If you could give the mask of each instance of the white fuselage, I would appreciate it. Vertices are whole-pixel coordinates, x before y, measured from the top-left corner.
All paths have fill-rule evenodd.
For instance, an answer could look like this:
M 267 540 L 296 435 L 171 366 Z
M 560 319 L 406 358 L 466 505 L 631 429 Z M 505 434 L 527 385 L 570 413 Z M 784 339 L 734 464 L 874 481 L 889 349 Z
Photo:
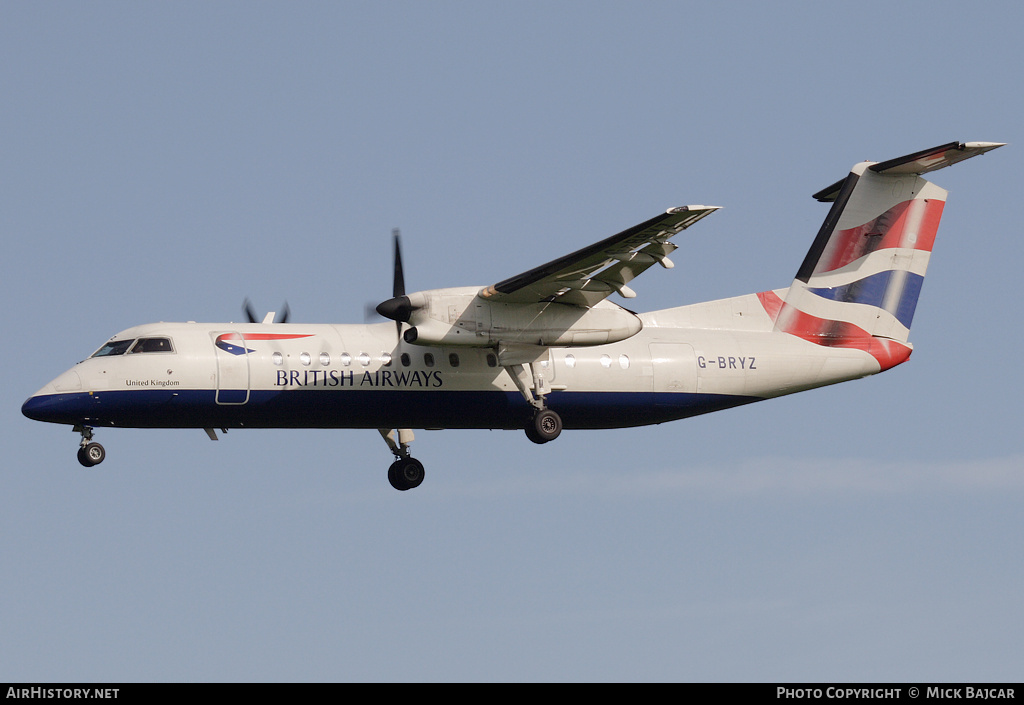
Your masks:
M 168 341 L 152 350 L 89 357 L 50 383 L 26 403 L 26 413 L 42 420 L 93 426 L 223 428 L 246 427 L 395 428 L 520 428 L 533 411 L 491 348 L 458 346 L 436 347 L 406 343 L 392 322 L 368 325 L 149 323 L 117 333 L 107 345 L 142 346 L 141 341 Z M 551 348 L 533 364 L 534 375 L 541 375 L 548 406 L 561 414 L 566 428 L 612 428 L 659 423 L 876 373 L 882 369 L 877 359 L 860 349 L 822 346 L 773 330 L 774 321 L 757 294 L 641 314 L 642 330 L 627 339 L 604 345 Z

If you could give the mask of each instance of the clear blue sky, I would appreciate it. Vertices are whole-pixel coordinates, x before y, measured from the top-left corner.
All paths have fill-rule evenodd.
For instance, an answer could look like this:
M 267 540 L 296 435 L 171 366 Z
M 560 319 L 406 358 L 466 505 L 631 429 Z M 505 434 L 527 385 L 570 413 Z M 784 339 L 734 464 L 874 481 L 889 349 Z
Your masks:
M 1024 651 L 1022 375 L 1020 175 L 1024 11 L 1019 4 L 586 2 L 71 3 L 5 2 L 0 10 L 0 228 L 6 382 L 0 412 L 0 681 L 415 680 L 1020 680 Z M 289 301 L 295 321 L 360 322 L 365 305 L 390 295 L 390 229 L 403 228 L 408 289 L 494 283 L 681 204 L 708 203 L 725 208 L 682 236 L 674 270 L 654 269 L 635 283 L 634 309 L 648 310 L 788 285 L 828 208 L 809 197 L 863 159 L 882 160 L 956 139 L 1010 142 L 1010 146 L 933 175 L 951 193 L 911 337 L 917 348 L 910 363 L 877 377 L 663 426 L 607 432 L 567 432 L 555 443 L 536 447 L 519 432 L 420 432 L 413 450 L 428 469 L 422 488 L 398 494 L 386 482 L 387 448 L 373 431 L 236 431 L 214 444 L 201 431 L 106 430 L 107 462 L 87 472 L 75 462 L 76 433 L 21 417 L 23 400 L 122 328 L 158 320 L 239 320 L 246 295 L 263 311 Z

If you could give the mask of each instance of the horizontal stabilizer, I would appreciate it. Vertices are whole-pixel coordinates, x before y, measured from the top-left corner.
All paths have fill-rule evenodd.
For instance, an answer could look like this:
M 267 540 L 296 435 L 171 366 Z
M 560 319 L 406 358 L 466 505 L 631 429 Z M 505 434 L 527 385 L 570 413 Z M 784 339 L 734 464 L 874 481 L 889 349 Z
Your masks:
M 881 162 L 873 164 L 868 168 L 875 172 L 890 175 L 918 175 L 938 170 L 1005 145 L 1005 143 L 984 142 L 950 143 Z M 844 182 L 845 178 L 814 194 L 814 198 L 821 202 L 831 202 L 835 201 Z

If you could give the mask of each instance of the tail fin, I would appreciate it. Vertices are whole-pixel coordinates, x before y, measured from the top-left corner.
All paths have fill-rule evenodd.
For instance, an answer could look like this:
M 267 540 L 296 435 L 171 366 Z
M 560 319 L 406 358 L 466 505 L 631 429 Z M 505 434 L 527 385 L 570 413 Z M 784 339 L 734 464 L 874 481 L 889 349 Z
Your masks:
M 952 143 L 879 163 L 865 162 L 856 165 L 845 179 L 814 195 L 819 200 L 833 204 L 779 310 L 774 328 L 824 346 L 862 348 L 876 357 L 884 370 L 909 358 L 908 334 L 948 192 L 919 176 L 1002 146 L 998 143 Z

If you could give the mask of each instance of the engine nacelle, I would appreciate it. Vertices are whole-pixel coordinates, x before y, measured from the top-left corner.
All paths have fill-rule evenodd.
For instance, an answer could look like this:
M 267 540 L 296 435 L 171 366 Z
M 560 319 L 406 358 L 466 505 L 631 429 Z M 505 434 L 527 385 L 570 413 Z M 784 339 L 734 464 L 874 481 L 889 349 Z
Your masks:
M 493 302 L 477 296 L 478 288 L 468 289 L 444 289 L 410 294 L 401 305 L 402 319 L 411 326 L 404 334 L 406 342 L 419 345 L 490 347 L 500 344 L 511 345 L 519 344 L 563 347 L 601 345 L 630 338 L 643 328 L 638 316 L 610 302 L 604 301 L 590 308 L 553 302 L 529 303 L 507 303 Z

